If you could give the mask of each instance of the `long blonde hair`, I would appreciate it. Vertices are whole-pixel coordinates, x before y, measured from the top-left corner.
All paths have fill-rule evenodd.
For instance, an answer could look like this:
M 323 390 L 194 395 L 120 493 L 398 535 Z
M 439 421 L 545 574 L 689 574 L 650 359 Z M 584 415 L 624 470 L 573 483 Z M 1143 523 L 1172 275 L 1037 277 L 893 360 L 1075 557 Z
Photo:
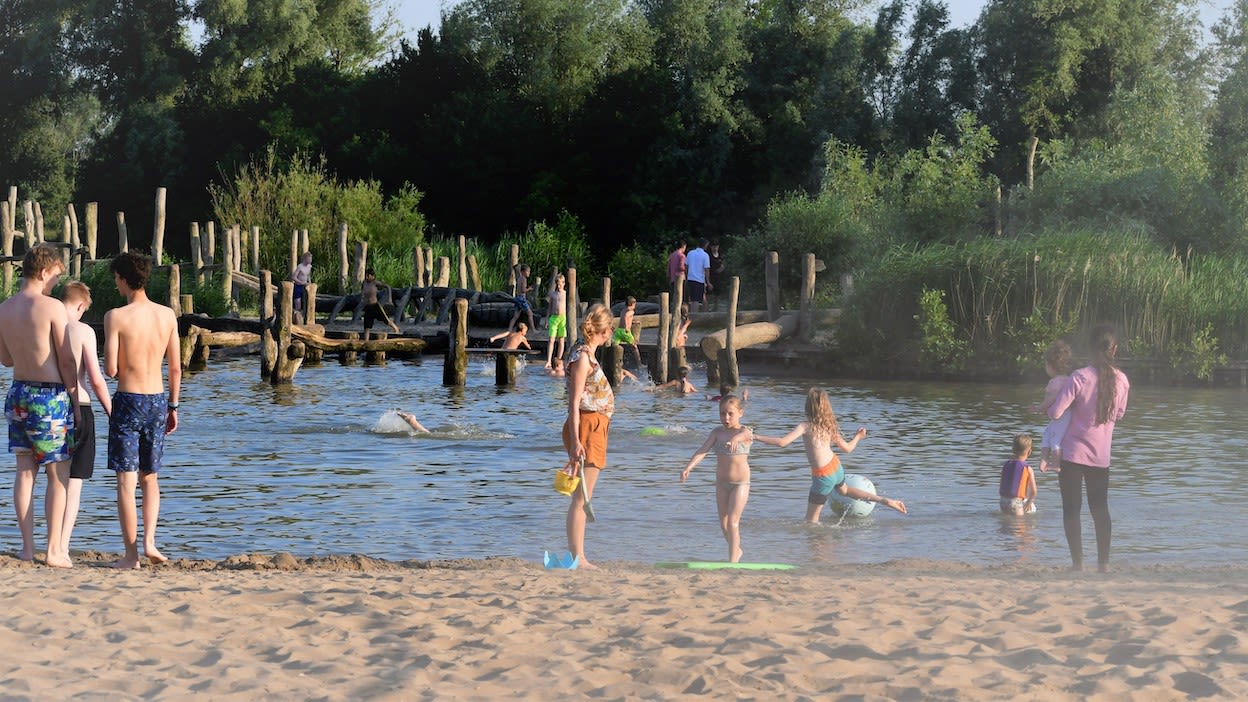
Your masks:
M 601 304 L 595 304 L 588 309 L 585 317 L 581 323 L 581 331 L 583 339 L 587 340 L 593 336 L 600 333 L 605 330 L 611 329 L 614 325 L 614 317 L 608 308 Z
M 805 413 L 813 436 L 823 438 L 832 441 L 841 437 L 837 420 L 832 408 L 826 391 L 819 388 L 812 388 L 808 391 L 805 409 Z

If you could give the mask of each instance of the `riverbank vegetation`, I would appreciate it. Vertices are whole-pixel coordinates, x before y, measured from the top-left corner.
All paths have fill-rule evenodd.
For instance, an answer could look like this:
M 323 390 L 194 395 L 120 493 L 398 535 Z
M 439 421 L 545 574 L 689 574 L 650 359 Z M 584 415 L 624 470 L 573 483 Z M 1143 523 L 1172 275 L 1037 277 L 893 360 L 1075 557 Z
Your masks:
M 461 233 L 478 260 L 484 288 L 505 288 L 507 251 L 516 242 L 537 276 L 574 261 L 588 296 L 595 276 L 611 273 L 617 293 L 644 296 L 666 287 L 662 261 L 676 237 L 720 238 L 747 305 L 761 300 L 764 253 L 780 251 L 783 288 L 795 291 L 800 255 L 812 251 L 825 263 L 817 298 L 844 309 L 839 351 L 859 371 L 1011 375 L 1037 369 L 1038 350 L 1051 339 L 1106 320 L 1120 326 L 1129 355 L 1173 365 L 1185 374 L 1206 377 L 1226 358 L 1248 359 L 1244 276 L 1248 260 L 1248 0 L 1223 0 L 1221 21 L 1202 35 L 1195 0 L 988 1 L 971 27 L 953 27 L 939 1 L 711 0 L 464 0 L 444 8 L 441 24 L 400 43 L 383 0 L 236 3 L 217 0 L 162 0 L 129 4 L 0 0 L 0 172 L 56 221 L 69 202 L 99 201 L 101 214 L 127 211 L 132 246 L 142 248 L 155 186 L 168 187 L 172 232 L 206 219 L 261 227 L 263 263 L 284 276 L 292 229 L 307 229 L 317 261 L 336 260 L 338 222 L 348 221 L 353 239 L 368 241 L 377 276 L 396 286 L 411 283 L 411 247 L 423 244 L 454 258 Z M 337 292 L 337 275 L 314 267 L 323 292 Z M 179 236 L 169 236 L 169 255 L 188 260 Z

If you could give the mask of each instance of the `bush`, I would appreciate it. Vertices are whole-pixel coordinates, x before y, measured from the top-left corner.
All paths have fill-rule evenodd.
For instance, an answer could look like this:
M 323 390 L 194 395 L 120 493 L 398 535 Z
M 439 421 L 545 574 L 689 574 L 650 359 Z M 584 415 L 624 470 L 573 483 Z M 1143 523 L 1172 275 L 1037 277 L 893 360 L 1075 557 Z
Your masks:
M 657 253 L 635 242 L 630 247 L 618 249 L 612 257 L 607 266 L 607 274 L 612 280 L 614 297 L 622 299 L 625 295 L 632 295 L 639 300 L 668 290 L 668 284 L 666 268 L 666 254 L 662 252 Z

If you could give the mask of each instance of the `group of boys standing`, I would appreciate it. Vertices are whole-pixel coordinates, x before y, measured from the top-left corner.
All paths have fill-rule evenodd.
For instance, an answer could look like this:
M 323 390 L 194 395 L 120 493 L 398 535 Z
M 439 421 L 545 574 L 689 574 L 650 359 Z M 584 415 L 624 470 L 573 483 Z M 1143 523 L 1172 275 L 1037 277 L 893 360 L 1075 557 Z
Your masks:
M 168 560 L 154 545 L 160 499 L 157 475 L 162 463 L 164 436 L 177 428 L 181 370 L 177 321 L 172 309 L 149 300 L 145 288 L 151 269 L 150 258 L 125 252 L 110 261 L 115 284 L 128 304 L 105 313 L 104 373 L 117 380 L 116 392 L 110 399 L 97 360 L 95 331 L 79 320 L 91 303 L 88 286 L 74 280 L 66 285 L 62 302 L 50 296 L 66 269 L 58 248 L 42 243 L 30 248 L 23 258 L 20 289 L 0 305 L 0 363 L 13 369 L 13 380 L 5 402 L 10 451 L 17 455 L 13 499 L 23 545 L 18 558 L 29 561 L 35 559 L 33 497 L 38 472 L 42 467 L 49 477 L 44 509 L 48 527 L 47 566 L 70 567 L 69 544 L 83 482 L 92 476 L 95 450 L 94 419 L 86 385 L 90 385 L 109 420 L 107 464 L 117 475 L 117 507 L 126 554 L 114 567 L 140 568 L 137 534 L 136 486 L 143 492 L 144 556 L 154 564 Z M 169 390 L 166 398 L 161 361 L 167 362 Z

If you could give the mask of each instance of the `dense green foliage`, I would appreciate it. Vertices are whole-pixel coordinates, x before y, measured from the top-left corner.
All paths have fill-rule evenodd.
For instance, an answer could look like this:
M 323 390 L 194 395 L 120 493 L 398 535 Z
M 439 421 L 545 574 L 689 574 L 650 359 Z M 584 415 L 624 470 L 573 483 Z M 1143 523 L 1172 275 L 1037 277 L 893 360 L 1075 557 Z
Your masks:
M 0 170 L 26 199 L 39 199 L 53 237 L 67 202 L 100 201 L 103 252 L 111 247 L 111 212 L 126 211 L 132 247 L 144 247 L 155 186 L 169 187 L 168 251 L 185 257 L 181 233 L 192 220 L 261 227 L 265 265 L 285 273 L 291 229 L 308 229 L 317 261 L 334 260 L 339 222 L 368 244 L 380 277 L 397 286 L 411 281 L 411 248 L 424 242 L 456 261 L 458 233 L 466 235 L 486 288 L 503 289 L 511 244 L 539 278 L 574 260 L 584 296 L 592 297 L 599 273 L 611 273 L 617 293 L 644 296 L 664 289 L 667 246 L 676 236 L 720 238 L 747 305 L 761 302 L 763 256 L 778 250 L 784 295 L 793 296 L 801 255 L 813 252 L 825 265 L 816 296 L 846 305 L 842 349 L 850 359 L 948 371 L 956 353 L 932 354 L 932 342 L 967 351 L 965 369 L 1034 369 L 1039 347 L 1100 320 L 1120 325 L 1135 354 L 1159 357 L 1202 377 L 1223 357 L 1248 358 L 1240 290 L 1248 239 L 1248 0 L 1234 0 L 1206 46 L 1200 40 L 1195 0 L 990 0 L 972 27 L 952 28 L 939 0 L 469 0 L 446 6 L 440 27 L 397 45 L 384 0 L 0 0 Z M 313 270 L 324 290 L 336 286 L 336 272 L 321 264 Z

